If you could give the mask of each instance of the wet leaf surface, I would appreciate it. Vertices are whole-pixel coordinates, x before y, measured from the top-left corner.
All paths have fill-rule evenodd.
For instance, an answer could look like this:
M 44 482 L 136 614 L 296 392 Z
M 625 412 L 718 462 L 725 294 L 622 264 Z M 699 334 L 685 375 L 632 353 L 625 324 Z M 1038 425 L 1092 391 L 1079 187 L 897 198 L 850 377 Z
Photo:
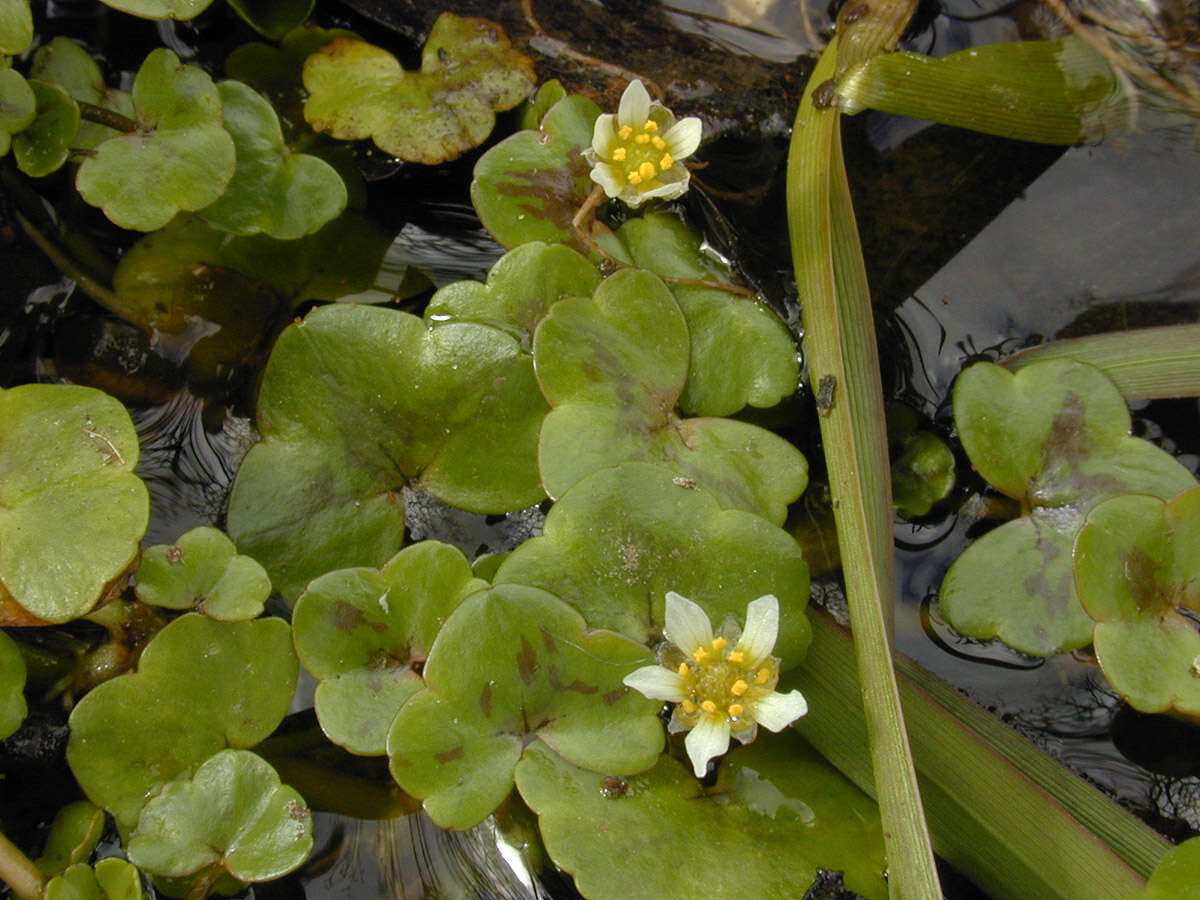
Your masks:
M 316 712 L 324 733 L 336 743 L 357 754 L 384 755 L 391 722 L 404 702 L 424 685 L 419 674 L 440 627 L 466 596 L 488 586 L 486 582 L 474 577 L 465 557 L 451 546 L 430 540 L 406 547 L 379 570 L 362 568 L 333 571 L 313 581 L 297 602 L 293 615 L 294 641 L 303 666 L 319 681 L 315 694 Z
M 263 567 L 250 557 L 238 554 L 232 541 L 220 530 L 209 527 L 197 527 L 180 536 L 173 544 L 152 546 L 146 550 L 136 575 L 136 594 L 142 602 L 171 609 L 182 610 L 195 609 L 215 619 L 230 621 L 251 619 L 261 614 L 271 590 L 270 581 Z
M 435 639 L 424 673 L 426 688 L 412 696 L 398 712 L 387 742 L 391 773 L 406 791 L 424 800 L 425 811 L 441 826 L 462 829 L 478 824 L 498 806 L 512 789 L 514 766 L 531 747 L 545 746 L 574 763 L 602 772 L 629 774 L 651 768 L 663 747 L 663 728 L 657 714 L 661 704 L 626 688 L 620 679 L 653 659 L 645 646 L 609 631 L 588 631 L 588 624 L 572 607 L 545 591 L 512 583 L 471 595 L 455 610 Z

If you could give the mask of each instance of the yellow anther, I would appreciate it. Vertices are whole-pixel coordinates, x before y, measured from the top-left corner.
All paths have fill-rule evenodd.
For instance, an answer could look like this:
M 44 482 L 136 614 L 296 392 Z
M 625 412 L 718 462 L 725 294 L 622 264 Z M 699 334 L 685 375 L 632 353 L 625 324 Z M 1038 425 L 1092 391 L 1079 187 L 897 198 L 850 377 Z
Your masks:
M 764 685 L 770 680 L 770 672 L 765 668 L 758 671 L 754 678 L 755 683 L 759 685 Z
M 629 174 L 627 178 L 628 183 L 636 186 L 642 182 L 642 177 L 635 172 Z
M 697 647 L 692 654 L 692 658 L 699 663 L 703 663 L 708 658 L 709 654 L 705 648 L 701 647 Z M 631 183 L 639 183 L 632 181 L 633 177 L 631 174 L 630 179 Z
M 744 712 L 744 706 L 739 703 L 729 705 L 728 712 L 730 716 L 735 718 L 741 716 Z
M 700 705 L 702 710 L 707 713 L 715 713 L 717 709 L 715 702 L 711 700 L 704 700 Z
M 664 171 L 668 170 L 673 166 L 675 161 L 669 153 L 664 154 L 659 163 L 659 167 Z
M 745 695 L 749 688 L 749 686 L 746 681 L 739 679 L 731 686 L 730 691 L 734 696 L 739 697 Z
M 612 152 L 612 159 L 617 162 L 624 161 L 627 155 L 627 151 L 625 147 L 617 147 Z
M 638 174 L 642 176 L 643 179 L 650 179 L 659 173 L 653 163 L 647 161 L 641 163 L 638 168 Z
M 651 141 L 652 145 L 658 150 L 662 150 L 666 148 L 666 143 L 661 137 L 657 136 L 652 136 Z
M 618 131 L 618 136 L 622 139 L 627 139 L 633 134 L 633 128 L 628 125 L 622 125 Z
M 713 650 L 718 651 L 722 650 L 727 644 L 726 638 L 720 636 L 713 639 L 711 643 Z
M 642 133 L 635 136 L 634 141 L 639 144 L 647 144 L 650 140 L 650 135 Z
M 745 652 L 738 650 L 734 650 L 729 653 L 727 657 L 728 661 L 737 664 L 742 664 L 745 660 Z
M 643 127 L 645 131 L 649 132 L 653 132 L 658 130 L 659 126 L 657 122 L 653 120 L 647 120 Z
M 690 700 L 684 699 L 681 704 L 683 709 L 686 714 L 694 714 L 698 708 L 696 704 Z
M 686 662 L 680 662 L 678 669 L 678 674 L 681 676 L 686 676 L 690 673 L 690 668 Z

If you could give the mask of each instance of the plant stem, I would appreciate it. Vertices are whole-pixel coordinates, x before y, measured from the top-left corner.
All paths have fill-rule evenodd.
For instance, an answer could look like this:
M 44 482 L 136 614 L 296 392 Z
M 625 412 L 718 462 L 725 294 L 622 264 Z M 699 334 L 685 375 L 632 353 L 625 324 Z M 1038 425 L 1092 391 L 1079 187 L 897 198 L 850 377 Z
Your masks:
M 138 132 L 138 126 L 137 122 L 113 110 L 82 101 L 76 101 L 83 119 L 106 126 L 115 130 L 130 134 Z
M 17 900 L 39 900 L 46 883 L 44 876 L 33 862 L 2 833 L 0 833 L 0 881 L 8 884 Z

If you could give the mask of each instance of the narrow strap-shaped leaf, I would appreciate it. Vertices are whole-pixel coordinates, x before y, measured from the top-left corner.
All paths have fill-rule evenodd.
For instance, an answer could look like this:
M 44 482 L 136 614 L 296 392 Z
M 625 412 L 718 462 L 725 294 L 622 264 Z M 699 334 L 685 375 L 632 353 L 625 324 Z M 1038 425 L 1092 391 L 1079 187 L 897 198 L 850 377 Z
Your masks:
M 1051 144 L 1072 144 L 1130 130 L 1132 122 L 1129 95 L 1107 60 L 1075 36 L 1054 40 L 998 43 L 960 51 L 939 59 L 909 52 L 876 56 L 849 69 L 838 82 L 837 93 L 848 105 L 843 110 L 871 108 L 1016 139 Z

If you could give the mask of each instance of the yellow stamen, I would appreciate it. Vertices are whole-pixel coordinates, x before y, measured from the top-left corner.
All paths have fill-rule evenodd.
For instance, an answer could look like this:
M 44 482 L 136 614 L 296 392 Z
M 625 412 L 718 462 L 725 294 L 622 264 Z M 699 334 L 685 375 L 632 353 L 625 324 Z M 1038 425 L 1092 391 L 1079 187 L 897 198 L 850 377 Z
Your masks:
M 702 647 L 698 647 L 692 652 L 692 657 L 697 663 L 702 663 L 707 659 L 709 654 L 707 650 Z M 636 184 L 641 180 L 639 177 L 638 182 L 633 182 L 634 175 L 630 175 L 630 182 Z
M 632 127 L 628 125 L 622 125 L 618 131 L 618 136 L 622 139 L 628 139 L 632 135 L 633 131 Z
M 726 638 L 722 637 L 717 637 L 712 640 L 711 645 L 714 650 L 719 651 L 723 649 L 727 644 Z
M 646 134 L 638 134 L 634 139 L 635 142 L 639 144 L 645 144 L 649 142 L 650 136 Z
M 647 120 L 643 127 L 645 131 L 649 132 L 653 132 L 658 130 L 659 126 L 657 122 L 653 120 Z
M 674 160 L 670 153 L 664 154 L 659 163 L 659 167 L 664 171 L 670 169 L 674 164 Z
M 662 150 L 666 148 L 666 142 L 660 137 L 654 136 L 651 140 L 652 145 L 658 150 Z
M 689 674 L 690 668 L 686 662 L 680 662 L 678 669 L 678 674 L 681 676 L 685 676 Z
M 686 714 L 694 714 L 698 708 L 696 704 L 690 700 L 684 699 L 681 704 L 683 709 Z
M 658 174 L 656 169 L 653 163 L 647 161 L 640 164 L 638 168 L 638 174 L 642 176 L 643 179 L 650 179 Z
M 758 671 L 754 678 L 755 683 L 759 685 L 764 685 L 770 680 L 770 672 L 765 668 Z
M 613 150 L 611 155 L 613 160 L 618 162 L 626 160 L 627 152 L 625 147 L 618 147 Z
M 729 705 L 728 709 L 729 715 L 735 718 L 741 716 L 744 712 L 744 705 L 737 703 Z
M 627 178 L 628 183 L 636 186 L 642 182 L 642 177 L 635 172 L 629 174 Z
M 746 681 L 739 679 L 731 686 L 730 691 L 734 696 L 739 697 L 745 695 L 749 688 L 749 686 Z
M 734 650 L 729 653 L 727 657 L 728 661 L 737 664 L 742 664 L 745 660 L 745 652 L 738 650 Z
M 711 700 L 705 700 L 700 705 L 702 710 L 707 713 L 715 713 L 717 709 L 715 702 Z

